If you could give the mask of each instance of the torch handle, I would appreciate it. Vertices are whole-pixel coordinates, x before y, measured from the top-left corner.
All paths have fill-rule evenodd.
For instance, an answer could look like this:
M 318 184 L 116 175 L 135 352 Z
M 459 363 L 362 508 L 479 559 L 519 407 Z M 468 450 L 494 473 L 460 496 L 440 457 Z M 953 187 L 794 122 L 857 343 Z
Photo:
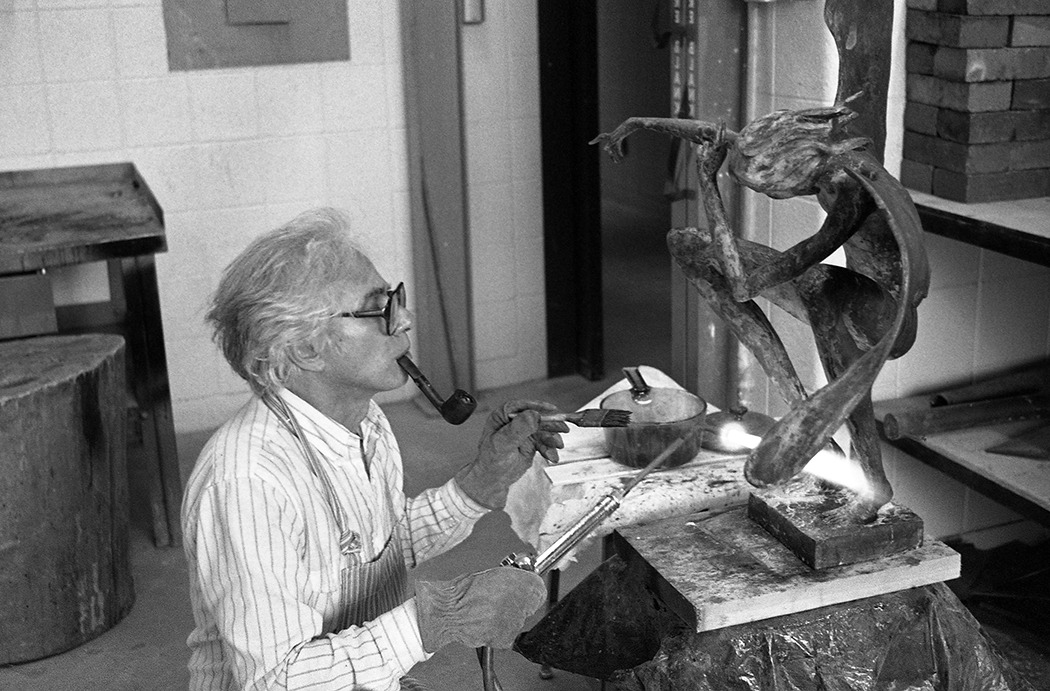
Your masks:
M 574 548 L 605 520 L 620 507 L 622 494 L 617 493 L 610 493 L 604 497 L 597 503 L 566 532 L 537 556 L 534 563 L 534 571 L 542 575 L 552 568 L 570 551 Z

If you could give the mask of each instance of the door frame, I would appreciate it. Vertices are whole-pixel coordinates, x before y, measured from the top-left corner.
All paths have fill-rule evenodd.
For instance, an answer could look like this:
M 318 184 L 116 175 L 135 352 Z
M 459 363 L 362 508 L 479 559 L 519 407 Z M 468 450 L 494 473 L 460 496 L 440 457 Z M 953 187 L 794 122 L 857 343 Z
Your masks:
M 450 392 L 456 387 L 474 390 L 473 319 L 469 249 L 464 119 L 462 101 L 462 72 L 459 3 L 431 2 L 401 2 L 401 18 L 405 49 L 406 111 L 413 261 L 416 283 L 413 293 L 414 311 L 415 351 L 436 390 Z

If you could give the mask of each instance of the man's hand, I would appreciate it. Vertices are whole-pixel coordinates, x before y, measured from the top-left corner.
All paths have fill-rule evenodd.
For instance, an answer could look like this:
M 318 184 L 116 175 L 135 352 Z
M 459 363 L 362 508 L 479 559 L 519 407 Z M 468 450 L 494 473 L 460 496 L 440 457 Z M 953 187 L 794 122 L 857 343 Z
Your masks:
M 459 471 L 455 478 L 461 489 L 474 501 L 490 509 L 502 509 L 505 505 L 509 486 L 522 476 L 531 465 L 534 454 L 538 452 L 549 461 L 558 462 L 557 449 L 564 446 L 560 433 L 569 431 L 565 422 L 539 420 L 541 413 L 555 412 L 558 408 L 545 402 L 516 400 L 508 402 L 491 414 L 483 430 L 476 460 Z
M 470 647 L 488 646 L 504 649 L 511 648 L 526 619 L 539 609 L 546 598 L 546 589 L 542 578 L 534 572 L 508 567 L 499 567 L 480 572 L 468 574 L 443 582 L 416 582 L 416 601 L 417 617 L 424 649 L 432 653 L 454 641 Z

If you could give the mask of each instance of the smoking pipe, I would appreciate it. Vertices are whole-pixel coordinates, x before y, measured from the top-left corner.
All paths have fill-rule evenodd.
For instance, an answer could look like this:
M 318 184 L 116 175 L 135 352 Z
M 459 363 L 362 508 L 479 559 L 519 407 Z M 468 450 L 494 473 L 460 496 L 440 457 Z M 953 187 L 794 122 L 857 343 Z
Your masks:
M 452 395 L 446 400 L 442 400 L 430 382 L 422 373 L 406 353 L 397 359 L 397 363 L 404 370 L 439 413 L 444 420 L 454 425 L 459 425 L 468 419 L 477 406 L 477 401 L 472 395 L 460 389 L 456 389 Z

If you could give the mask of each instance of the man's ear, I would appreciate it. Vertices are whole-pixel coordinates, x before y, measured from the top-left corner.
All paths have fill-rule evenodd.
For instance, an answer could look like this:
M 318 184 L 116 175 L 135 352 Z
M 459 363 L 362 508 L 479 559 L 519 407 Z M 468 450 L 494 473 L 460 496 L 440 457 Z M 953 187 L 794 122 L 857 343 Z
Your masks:
M 293 363 L 298 367 L 303 370 L 314 372 L 320 372 L 325 369 L 326 363 L 322 354 L 313 343 L 300 343 L 291 347 L 290 352 L 290 357 Z

